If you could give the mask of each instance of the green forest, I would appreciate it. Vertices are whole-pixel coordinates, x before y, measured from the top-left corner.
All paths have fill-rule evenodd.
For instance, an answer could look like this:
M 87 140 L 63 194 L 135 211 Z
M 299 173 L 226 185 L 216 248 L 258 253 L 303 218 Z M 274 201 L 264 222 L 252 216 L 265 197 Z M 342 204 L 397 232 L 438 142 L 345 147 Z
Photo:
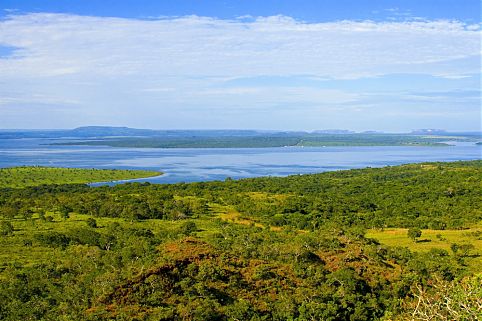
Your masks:
M 91 140 L 77 140 L 69 142 L 55 143 L 51 145 L 94 145 L 118 147 L 143 148 L 255 148 L 278 147 L 299 147 L 303 146 L 316 147 L 341 146 L 448 146 L 447 141 L 458 141 L 471 142 L 475 143 L 480 140 L 480 136 L 471 135 L 465 136 L 436 136 L 401 134 L 371 134 L 365 133 L 343 134 L 290 133 L 277 133 L 269 134 L 267 133 L 248 136 L 200 136 L 199 134 L 193 133 L 192 135 L 180 136 L 172 136 L 168 135 L 149 137 L 104 138 Z
M 12 182 L 18 169 L 0 171 L 0 320 L 359 320 L 481 320 L 482 313 L 482 161 L 463 162 L 414 164 L 290 176 L 175 184 L 128 183 L 112 186 L 93 187 L 83 184 L 64 184 L 78 181 L 49 173 L 50 180 L 32 187 L 32 180 Z M 151 174 L 131 172 L 137 177 Z M 55 169 L 35 168 L 40 172 Z

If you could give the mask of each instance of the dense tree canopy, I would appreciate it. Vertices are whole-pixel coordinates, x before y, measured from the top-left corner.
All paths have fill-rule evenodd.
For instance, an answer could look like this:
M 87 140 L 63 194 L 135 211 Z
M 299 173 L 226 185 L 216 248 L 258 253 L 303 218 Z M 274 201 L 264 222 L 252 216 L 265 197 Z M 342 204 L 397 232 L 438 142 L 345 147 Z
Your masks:
M 474 285 L 479 279 L 466 263 L 479 253 L 465 244 L 454 244 L 450 251 L 434 248 L 427 252 L 413 252 L 407 248 L 386 246 L 364 236 L 367 228 L 380 230 L 390 227 L 443 230 L 477 227 L 481 220 L 482 161 L 421 164 L 274 178 L 260 178 L 235 181 L 164 185 L 131 183 L 109 187 L 91 187 L 84 185 L 46 185 L 22 188 L 5 188 L 0 191 L 0 256 L 4 259 L 0 267 L 0 320 L 180 320 L 356 320 L 403 319 L 411 313 L 426 314 L 440 287 L 455 290 L 442 294 L 451 300 L 467 300 L 460 293 Z M 473 296 L 468 311 L 475 311 L 481 299 Z M 413 298 L 422 297 L 426 305 L 415 308 Z M 470 237 L 477 241 L 480 235 L 475 231 Z

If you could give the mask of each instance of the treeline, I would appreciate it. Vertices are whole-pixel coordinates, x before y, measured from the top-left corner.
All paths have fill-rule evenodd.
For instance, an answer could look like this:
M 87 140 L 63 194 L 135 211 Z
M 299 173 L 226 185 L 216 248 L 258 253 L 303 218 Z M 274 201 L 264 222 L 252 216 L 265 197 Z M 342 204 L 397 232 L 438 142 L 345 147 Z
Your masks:
M 418 135 L 396 134 L 325 134 L 291 133 L 259 134 L 249 136 L 201 136 L 192 135 L 188 137 L 175 137 L 168 135 L 158 137 L 134 138 L 130 137 L 124 138 L 105 138 L 97 140 L 64 142 L 62 143 L 55 143 L 52 145 L 96 145 L 118 147 L 161 148 L 257 148 L 295 146 L 309 146 L 313 147 L 332 146 L 408 146 L 412 145 L 433 146 L 448 146 L 441 139 Z M 451 140 L 474 141 L 477 137 L 452 136 Z
M 438 163 L 334 172 L 310 175 L 298 175 L 282 178 L 259 178 L 234 181 L 163 185 L 152 185 L 148 183 L 132 183 L 110 187 L 90 188 L 82 185 L 60 186 L 42 186 L 23 189 L 3 189 L 0 195 L 0 215 L 10 217 L 38 212 L 57 211 L 62 207 L 68 207 L 74 212 L 102 217 L 121 217 L 129 220 L 156 219 L 172 220 L 208 214 L 209 202 L 231 206 L 247 217 L 265 224 L 276 226 L 290 226 L 300 229 L 313 230 L 328 223 L 334 223 L 345 227 L 356 226 L 367 228 L 412 227 L 439 229 L 456 229 L 469 227 L 482 219 L 482 212 L 479 206 L 482 202 L 482 161 L 471 162 Z

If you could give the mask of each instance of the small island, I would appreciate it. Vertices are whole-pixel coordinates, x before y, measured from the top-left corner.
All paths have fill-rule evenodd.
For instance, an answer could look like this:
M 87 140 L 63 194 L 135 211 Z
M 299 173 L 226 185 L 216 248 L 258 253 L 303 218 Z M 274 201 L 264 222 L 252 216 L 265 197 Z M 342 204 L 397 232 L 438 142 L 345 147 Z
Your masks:
M 120 180 L 144 178 L 162 175 L 161 172 L 142 170 L 99 169 L 68 168 L 29 166 L 5 168 L 0 169 L 0 188 L 19 188 L 49 184 L 82 184 Z

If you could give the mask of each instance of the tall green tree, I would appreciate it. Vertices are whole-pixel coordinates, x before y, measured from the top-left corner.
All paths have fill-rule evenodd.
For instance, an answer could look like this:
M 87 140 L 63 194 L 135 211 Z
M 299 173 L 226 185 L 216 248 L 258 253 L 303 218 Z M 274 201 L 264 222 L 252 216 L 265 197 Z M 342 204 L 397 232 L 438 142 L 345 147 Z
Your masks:
M 421 237 L 422 233 L 421 229 L 416 227 L 408 229 L 407 234 L 407 236 L 415 242 L 417 242 L 417 239 Z

